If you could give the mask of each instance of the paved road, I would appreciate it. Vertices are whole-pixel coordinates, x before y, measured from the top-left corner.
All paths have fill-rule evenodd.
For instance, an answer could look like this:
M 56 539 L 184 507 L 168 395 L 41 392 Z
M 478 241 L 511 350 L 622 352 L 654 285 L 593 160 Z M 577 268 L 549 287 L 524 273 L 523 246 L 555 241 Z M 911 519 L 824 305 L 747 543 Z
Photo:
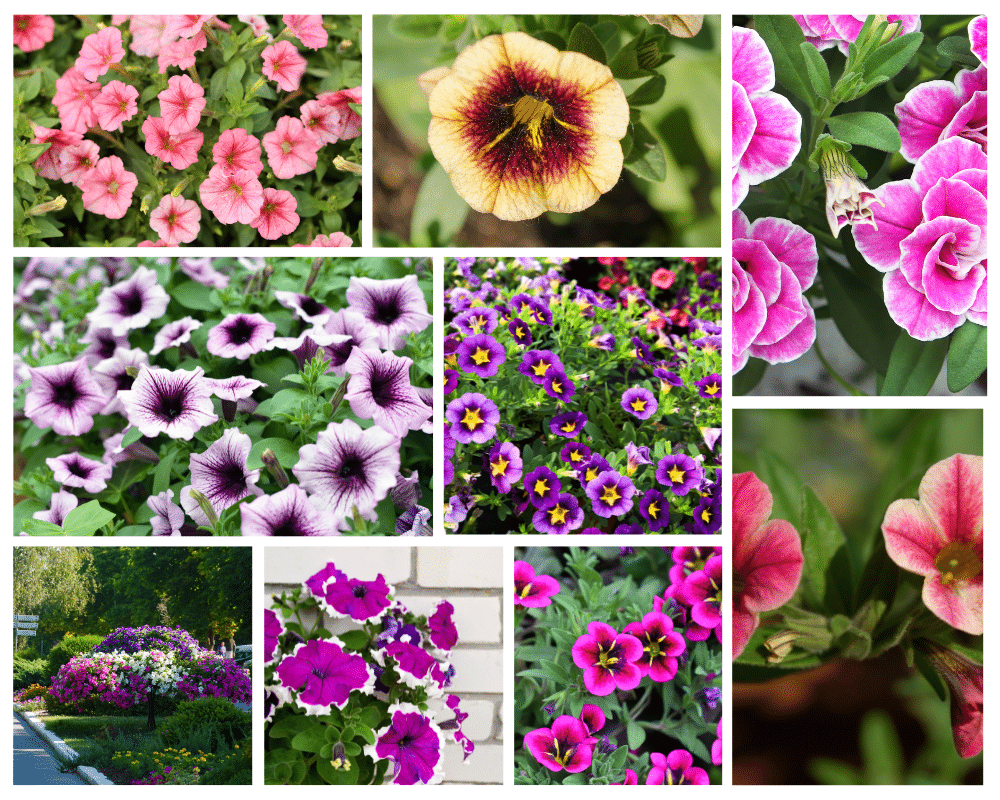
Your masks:
M 35 733 L 14 714 L 13 719 L 13 785 L 86 785 L 86 782 L 73 773 L 60 773 L 57 761 Z

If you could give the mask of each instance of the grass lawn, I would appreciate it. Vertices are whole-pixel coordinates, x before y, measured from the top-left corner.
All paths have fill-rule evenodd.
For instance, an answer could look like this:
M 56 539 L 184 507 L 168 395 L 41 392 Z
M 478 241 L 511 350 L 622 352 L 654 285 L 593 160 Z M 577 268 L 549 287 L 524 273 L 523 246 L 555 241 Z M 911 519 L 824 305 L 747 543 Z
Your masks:
M 117 783 L 130 783 L 133 776 L 125 770 L 119 770 L 108 764 L 92 764 L 88 758 L 88 750 L 93 746 L 94 740 L 105 740 L 109 732 L 112 737 L 123 736 L 134 742 L 135 749 L 142 749 L 143 742 L 149 737 L 146 728 L 147 720 L 143 717 L 105 716 L 72 716 L 46 715 L 40 718 L 49 730 L 56 734 L 81 755 L 84 766 L 96 766 L 107 777 Z

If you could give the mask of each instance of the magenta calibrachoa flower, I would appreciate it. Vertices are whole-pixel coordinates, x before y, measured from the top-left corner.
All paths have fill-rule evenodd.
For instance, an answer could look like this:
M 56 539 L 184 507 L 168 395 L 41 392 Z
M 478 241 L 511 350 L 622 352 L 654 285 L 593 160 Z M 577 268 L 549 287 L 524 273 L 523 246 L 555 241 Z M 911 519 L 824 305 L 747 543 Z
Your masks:
M 693 758 L 690 752 L 683 750 L 674 750 L 665 756 L 660 753 L 651 753 L 652 767 L 646 779 L 646 785 L 708 785 L 710 781 L 707 773 L 704 769 L 693 766 Z
M 523 742 L 525 747 L 535 758 L 541 764 L 554 772 L 558 772 L 565 769 L 568 773 L 579 773 L 590 767 L 593 757 L 593 747 L 596 741 L 590 734 L 586 724 L 579 719 L 568 715 L 562 715 L 555 720 L 550 728 L 540 728 L 525 734 Z
M 363 657 L 345 653 L 341 642 L 335 638 L 324 640 L 310 640 L 297 646 L 293 653 L 283 658 L 277 667 L 277 673 L 284 687 L 295 690 L 295 703 L 309 715 L 321 715 L 327 713 L 332 706 L 344 707 L 353 691 L 370 694 L 375 681 L 375 674 Z
M 982 635 L 983 629 L 983 457 L 957 454 L 930 467 L 922 479 L 918 490 L 919 500 L 903 499 L 893 502 L 886 512 L 882 527 L 887 551 L 891 559 L 903 569 L 924 576 L 922 596 L 925 605 L 938 617 L 954 627 L 974 635 Z
M 83 358 L 77 360 L 29 369 L 31 384 L 25 399 L 25 415 L 39 428 L 52 428 L 56 434 L 76 436 L 91 430 L 94 415 L 101 412 L 108 400 L 101 387 L 92 376 Z
M 643 657 L 643 645 L 635 636 L 625 633 L 620 634 L 609 625 L 598 621 L 591 621 L 587 628 L 588 633 L 578 638 L 571 649 L 574 663 L 584 671 L 584 682 L 588 691 L 597 696 L 610 695 L 616 688 L 624 690 L 634 689 L 640 682 L 643 674 L 641 669 L 636 663 Z
M 530 563 L 523 561 L 515 561 L 514 569 L 515 585 L 515 605 L 534 608 L 549 606 L 552 602 L 551 597 L 559 593 L 561 587 L 555 578 L 545 575 L 536 575 L 534 568 Z
M 407 703 L 394 703 L 387 711 L 390 721 L 389 725 L 375 732 L 376 743 L 365 747 L 365 754 L 374 759 L 392 759 L 394 767 L 391 783 L 399 785 L 428 784 L 440 783 L 443 778 L 443 736 L 437 725 L 414 705 Z
M 450 425 L 451 436 L 458 442 L 465 443 L 475 442 L 480 444 L 490 441 L 496 434 L 496 425 L 500 419 L 499 411 L 494 402 L 480 393 L 470 392 L 450 402 L 446 408 L 446 418 Z
M 654 682 L 664 682 L 673 679 L 678 670 L 678 657 L 683 654 L 686 648 L 686 640 L 682 634 L 674 630 L 673 620 L 665 614 L 655 611 L 651 611 L 644 615 L 641 622 L 631 622 L 622 631 L 635 637 L 642 643 L 643 653 L 636 663 L 643 676 L 648 675 Z
M 985 152 L 987 148 L 987 68 L 983 66 L 973 71 L 963 70 L 956 75 L 954 82 L 939 80 L 924 82 L 913 88 L 895 108 L 902 144 L 899 154 L 912 163 L 917 163 L 922 155 L 936 144 L 954 136 L 966 139 L 980 146 Z
M 678 596 L 691 608 L 691 624 L 687 632 L 688 638 L 694 641 L 703 641 L 714 631 L 717 637 L 721 637 L 722 569 L 722 556 L 713 556 L 706 561 L 703 569 L 692 572 L 685 579 L 678 592 Z

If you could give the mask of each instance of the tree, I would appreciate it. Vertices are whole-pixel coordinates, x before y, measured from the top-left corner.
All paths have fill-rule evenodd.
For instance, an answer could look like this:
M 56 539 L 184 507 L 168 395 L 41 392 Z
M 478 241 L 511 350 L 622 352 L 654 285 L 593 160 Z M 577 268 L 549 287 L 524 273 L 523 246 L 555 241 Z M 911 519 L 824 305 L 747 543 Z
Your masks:
M 95 595 L 95 583 L 93 571 L 93 547 L 32 547 L 20 546 L 13 549 L 13 609 L 15 614 L 39 615 L 39 632 L 48 634 L 57 640 L 66 632 L 81 632 L 86 610 Z

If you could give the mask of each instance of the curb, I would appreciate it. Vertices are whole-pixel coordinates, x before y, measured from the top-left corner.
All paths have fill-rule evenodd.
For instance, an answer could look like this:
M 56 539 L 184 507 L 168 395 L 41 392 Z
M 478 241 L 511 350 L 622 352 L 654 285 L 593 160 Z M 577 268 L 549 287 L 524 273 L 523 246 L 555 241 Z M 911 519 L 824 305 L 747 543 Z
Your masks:
M 35 712 L 28 712 L 14 709 L 14 713 L 53 751 L 61 758 L 70 759 L 78 758 L 79 754 L 59 737 L 48 730 Z M 94 767 L 82 766 L 76 768 L 75 772 L 84 781 L 91 785 L 116 785 Z

